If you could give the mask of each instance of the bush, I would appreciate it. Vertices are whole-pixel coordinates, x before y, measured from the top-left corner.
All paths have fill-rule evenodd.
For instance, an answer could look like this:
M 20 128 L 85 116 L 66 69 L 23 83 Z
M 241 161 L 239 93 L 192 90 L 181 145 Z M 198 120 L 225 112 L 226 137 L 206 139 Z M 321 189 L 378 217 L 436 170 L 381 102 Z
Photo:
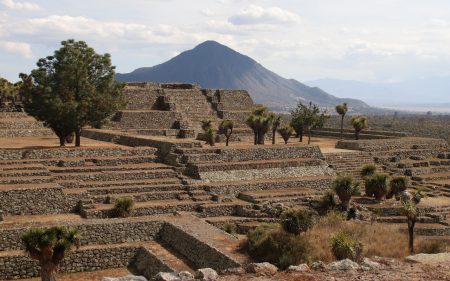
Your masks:
M 378 200 L 383 200 L 389 192 L 388 178 L 388 174 L 379 174 L 377 173 L 369 177 L 366 177 L 365 182 L 365 188 L 366 196 L 373 196 Z
M 223 230 L 226 232 L 232 235 L 236 234 L 237 232 L 237 228 L 235 224 L 231 223 L 226 223 L 225 225 L 224 223 Z
M 355 184 L 353 178 L 350 176 L 340 176 L 335 179 L 335 180 L 333 184 L 333 188 L 340 200 L 343 206 L 347 211 L 352 195 L 354 195 L 355 194 L 358 188 L 358 184 Z
M 387 197 L 387 198 L 391 198 L 395 196 L 397 199 L 401 192 L 406 191 L 407 188 L 409 184 L 409 181 L 407 177 L 403 176 L 395 176 L 391 178 L 389 186 L 390 186 L 390 191 Z
M 303 209 L 289 209 L 281 214 L 281 224 L 284 230 L 289 233 L 297 235 L 301 233 L 301 232 L 305 232 L 309 229 L 314 225 L 314 215 L 311 211 Z
M 375 165 L 371 164 L 366 164 L 362 166 L 361 171 L 361 175 L 364 177 L 371 176 L 375 174 L 377 169 Z
M 361 242 L 353 235 L 347 231 L 340 231 L 336 233 L 331 237 L 331 249 L 333 254 L 337 260 L 349 259 L 355 261 L 359 261 L 362 259 L 362 255 L 363 247 Z
M 323 212 L 324 213 L 328 212 L 329 210 L 333 210 L 337 206 L 337 202 L 336 202 L 334 193 L 330 191 L 327 191 L 322 197 L 320 201 L 320 205 L 321 213 Z
M 296 265 L 302 263 L 309 262 L 310 260 L 311 246 L 307 237 L 300 235 L 296 236 L 288 233 L 281 229 L 276 225 L 263 224 L 259 226 L 254 230 L 249 232 L 247 236 L 246 249 L 249 255 L 257 262 L 269 262 L 276 265 L 282 269 L 286 269 L 291 265 Z
M 116 198 L 113 209 L 111 211 L 111 215 L 114 217 L 127 217 L 131 215 L 133 209 L 134 203 L 134 202 L 133 198 L 129 197 Z

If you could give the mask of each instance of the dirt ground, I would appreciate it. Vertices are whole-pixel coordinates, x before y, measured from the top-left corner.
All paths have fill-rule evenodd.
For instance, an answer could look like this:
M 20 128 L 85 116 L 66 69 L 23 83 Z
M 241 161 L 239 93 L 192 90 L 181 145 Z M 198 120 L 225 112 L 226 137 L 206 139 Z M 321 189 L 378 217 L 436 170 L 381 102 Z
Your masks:
M 59 147 L 59 140 L 55 137 L 47 136 L 45 137 L 26 137 L 4 138 L 0 138 L 0 148 L 44 148 Z M 103 147 L 108 146 L 106 147 L 116 146 L 114 147 L 121 146 L 108 142 L 104 142 L 86 138 L 81 138 L 81 146 L 84 147 L 88 146 L 91 147 Z M 74 144 L 67 144 L 66 147 L 74 147 Z
M 58 281 L 100 281 L 104 277 L 121 277 L 126 276 L 132 274 L 125 268 L 119 268 L 115 269 L 103 270 L 92 272 L 75 273 L 63 274 L 58 274 Z M 40 281 L 40 278 L 33 278 L 31 279 L 19 279 L 22 281 Z

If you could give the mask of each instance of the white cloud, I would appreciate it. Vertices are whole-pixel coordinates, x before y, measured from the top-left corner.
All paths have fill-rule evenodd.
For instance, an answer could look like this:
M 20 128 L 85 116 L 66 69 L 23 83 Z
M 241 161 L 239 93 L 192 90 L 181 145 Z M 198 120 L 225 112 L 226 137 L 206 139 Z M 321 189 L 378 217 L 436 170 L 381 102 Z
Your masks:
M 16 10 L 32 11 L 41 9 L 40 8 L 40 6 L 34 3 L 28 2 L 19 2 L 12 0 L 2 0 L 1 2 L 6 8 Z
M 203 9 L 200 11 L 202 15 L 210 17 L 215 15 L 215 12 L 207 8 L 205 9 Z
M 264 8 L 260 6 L 255 5 L 251 5 L 246 8 L 237 14 L 232 16 L 228 19 L 232 24 L 239 25 L 244 25 L 267 24 L 288 24 L 297 23 L 301 20 L 299 16 L 287 10 L 282 9 L 278 7 L 274 7 Z
M 0 49 L 8 53 L 22 56 L 28 58 L 32 57 L 32 54 L 31 47 L 29 44 L 21 42 L 1 41 L 0 42 Z

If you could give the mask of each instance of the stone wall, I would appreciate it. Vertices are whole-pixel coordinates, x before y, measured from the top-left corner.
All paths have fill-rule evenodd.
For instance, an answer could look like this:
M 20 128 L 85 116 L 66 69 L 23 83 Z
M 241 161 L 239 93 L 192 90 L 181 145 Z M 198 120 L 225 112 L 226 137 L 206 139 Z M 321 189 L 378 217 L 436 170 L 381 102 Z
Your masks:
M 131 110 L 149 110 L 158 108 L 158 102 L 160 94 L 158 90 L 153 90 L 146 88 L 126 87 L 125 90 L 127 105 L 126 109 Z
M 27 188 L 8 190 L 0 190 L 0 210 L 9 215 L 43 214 L 66 213 L 73 211 L 76 205 L 76 202 L 80 199 L 75 196 L 66 196 L 63 192 L 61 187 L 50 187 L 46 188 Z
M 127 218 L 125 219 L 95 220 L 78 222 L 66 222 L 63 226 L 77 229 L 79 231 L 81 238 L 81 245 L 104 244 L 115 244 L 129 242 L 150 241 L 155 239 L 158 235 L 163 223 L 160 221 L 148 219 L 143 219 Z M 0 228 L 0 251 L 22 250 L 23 246 L 19 236 L 27 229 L 25 228 Z M 40 224 L 35 227 L 42 227 Z
M 117 122 L 117 126 L 122 129 L 137 129 L 141 128 L 150 129 L 169 129 L 176 128 L 180 121 L 181 117 L 180 113 L 172 111 L 119 111 L 114 118 L 114 121 Z
M 402 138 L 379 140 L 344 140 L 338 141 L 336 147 L 338 148 L 354 150 L 360 150 L 370 152 L 411 149 L 433 149 L 439 151 L 447 149 L 448 145 L 445 140 L 438 139 L 424 138 L 406 137 L 408 138 Z
M 135 246 L 119 246 L 96 248 L 83 248 L 68 254 L 66 258 L 62 263 L 60 267 L 60 272 L 70 273 L 77 272 L 93 271 L 114 268 L 126 267 L 135 254 L 139 247 Z M 21 251 L 14 255 L 4 256 L 0 256 L 0 280 L 21 279 L 36 277 L 40 276 L 40 267 L 38 262 L 26 256 Z
M 243 161 L 260 160 L 281 159 L 304 158 L 324 158 L 318 146 L 304 146 L 304 147 L 284 145 L 279 145 L 277 146 L 259 146 L 244 148 L 234 148 L 226 149 L 228 148 L 221 149 L 220 153 L 224 161 Z
M 159 258 L 153 253 L 147 249 L 141 246 L 137 251 L 135 256 L 130 263 L 139 273 L 145 277 L 150 280 L 157 274 L 160 272 L 175 272 L 177 269 L 172 268 Z
M 204 268 L 208 267 L 213 268 L 216 270 L 221 270 L 239 266 L 239 263 L 213 247 L 198 239 L 184 231 L 179 227 L 170 223 L 165 223 L 160 233 L 161 239 L 168 243 L 180 253 L 186 257 L 199 268 Z
M 242 110 L 251 110 L 254 106 L 253 100 L 251 98 L 248 92 L 244 90 L 218 90 L 214 93 L 218 103 L 217 111 L 228 111 L 233 110 L 237 111 Z

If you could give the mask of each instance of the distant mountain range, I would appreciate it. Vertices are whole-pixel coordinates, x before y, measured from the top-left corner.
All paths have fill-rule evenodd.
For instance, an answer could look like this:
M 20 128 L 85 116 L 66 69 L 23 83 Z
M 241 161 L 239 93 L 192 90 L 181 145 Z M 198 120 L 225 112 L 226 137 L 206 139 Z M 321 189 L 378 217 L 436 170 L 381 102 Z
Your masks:
M 361 112 L 374 110 L 365 103 L 359 100 L 338 98 L 316 87 L 307 86 L 293 79 L 286 79 L 267 69 L 251 58 L 235 51 L 228 47 L 213 41 L 206 41 L 193 49 L 186 51 L 166 62 L 152 67 L 139 68 L 130 73 L 116 75 L 117 80 L 125 82 L 137 82 L 141 81 L 156 82 L 175 82 L 196 83 L 205 88 L 220 89 L 243 89 L 248 91 L 256 103 L 264 104 L 275 110 L 284 111 L 293 108 L 299 100 L 306 102 L 312 102 L 323 107 L 334 107 L 337 103 L 347 102 L 354 111 Z
M 374 83 L 334 79 L 322 79 L 304 83 L 313 87 L 319 87 L 332 94 L 340 97 L 359 98 L 372 105 L 389 107 L 396 106 L 403 106 L 408 107 L 412 106 L 437 107 L 445 107 L 450 105 L 450 77 L 433 77 L 424 79 L 409 80 L 395 83 Z

